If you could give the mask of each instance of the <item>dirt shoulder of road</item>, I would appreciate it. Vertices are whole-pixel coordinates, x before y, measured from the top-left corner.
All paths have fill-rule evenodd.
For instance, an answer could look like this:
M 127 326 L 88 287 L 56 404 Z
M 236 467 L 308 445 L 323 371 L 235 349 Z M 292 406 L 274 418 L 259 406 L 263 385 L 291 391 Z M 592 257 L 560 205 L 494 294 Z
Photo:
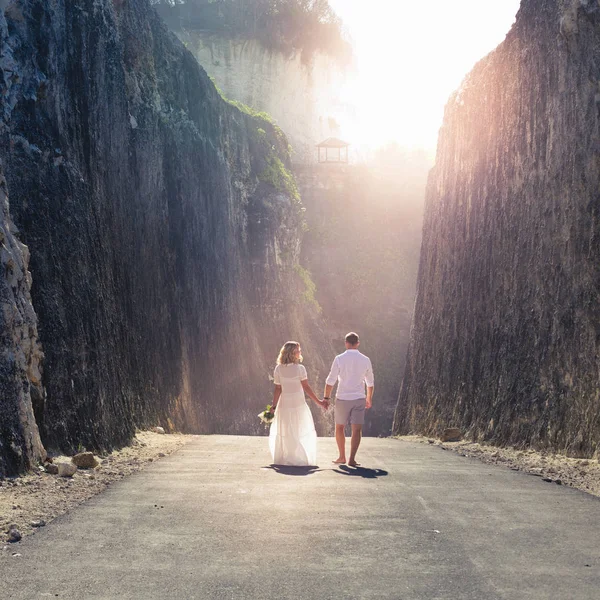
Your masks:
M 518 471 L 522 471 L 541 478 L 551 484 L 566 485 L 600 497 L 600 465 L 597 459 L 578 459 L 555 454 L 528 449 L 524 450 L 486 445 L 468 441 L 450 442 L 442 442 L 436 439 L 419 436 L 402 436 L 398 439 L 439 446 L 443 450 L 451 451 L 460 455 L 476 458 L 484 463 L 503 466 Z
M 0 480 L 0 549 L 9 550 L 12 545 L 8 543 L 10 526 L 14 525 L 22 536 L 31 534 L 38 528 L 104 490 L 109 485 L 155 461 L 176 451 L 195 436 L 179 434 L 161 434 L 149 431 L 138 432 L 130 445 L 106 455 L 96 457 L 101 462 L 95 469 L 80 469 L 71 477 L 61 477 L 39 469 L 19 477 Z M 58 456 L 52 458 L 54 463 L 70 461 L 70 457 Z

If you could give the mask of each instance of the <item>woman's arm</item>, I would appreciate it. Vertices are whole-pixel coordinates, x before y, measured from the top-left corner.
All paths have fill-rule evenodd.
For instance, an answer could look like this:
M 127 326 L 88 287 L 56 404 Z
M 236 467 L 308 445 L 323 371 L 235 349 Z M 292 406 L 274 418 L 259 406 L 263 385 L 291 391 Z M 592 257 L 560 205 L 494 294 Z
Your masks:
M 307 379 L 303 380 L 300 380 L 303 388 L 307 395 L 319 405 L 323 407 L 326 407 L 324 402 L 318 399 L 318 398 L 310 386 Z
M 282 389 L 281 385 L 279 385 L 275 384 L 274 389 L 272 408 L 275 409 L 276 406 L 281 395 Z

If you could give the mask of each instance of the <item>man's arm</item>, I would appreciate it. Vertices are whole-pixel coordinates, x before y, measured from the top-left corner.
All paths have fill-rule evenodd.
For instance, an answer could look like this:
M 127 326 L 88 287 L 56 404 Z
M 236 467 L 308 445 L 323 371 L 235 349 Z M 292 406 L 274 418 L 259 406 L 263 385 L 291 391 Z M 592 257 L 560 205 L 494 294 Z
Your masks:
M 332 394 L 333 388 L 335 386 L 327 384 L 325 386 L 324 395 L 324 399 L 330 399 Z
M 324 399 L 328 400 L 331 398 L 332 392 L 339 375 L 339 364 L 336 356 L 333 362 L 331 367 L 330 372 L 326 379 L 326 383 L 324 393 Z
M 374 389 L 374 376 L 372 366 L 369 359 L 367 370 L 365 374 L 365 381 L 367 388 L 366 405 L 367 410 L 372 407 L 372 400 Z
M 372 406 L 372 398 L 374 390 L 374 386 L 369 386 L 371 387 L 367 387 L 366 405 L 366 409 L 370 409 Z

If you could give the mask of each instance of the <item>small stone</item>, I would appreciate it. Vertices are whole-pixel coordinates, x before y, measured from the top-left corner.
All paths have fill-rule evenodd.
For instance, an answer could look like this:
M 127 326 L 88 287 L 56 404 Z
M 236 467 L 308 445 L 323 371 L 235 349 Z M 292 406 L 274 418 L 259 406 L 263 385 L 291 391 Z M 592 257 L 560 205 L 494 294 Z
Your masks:
M 58 474 L 58 468 L 57 464 L 47 463 L 45 467 L 46 472 L 54 475 Z
M 562 485 L 562 480 L 560 479 L 556 479 L 555 482 L 558 485 Z
M 165 434 L 165 431 L 163 427 L 158 426 L 152 429 L 156 433 L 161 434 Z
M 11 525 L 9 529 L 8 536 L 8 542 L 12 543 L 16 543 L 22 539 L 22 535 L 20 531 L 18 530 L 16 525 Z
M 64 462 L 58 464 L 58 475 L 62 477 L 71 477 L 75 474 L 77 470 L 77 465 L 70 463 Z
M 95 468 L 99 464 L 97 460 L 92 452 L 83 452 L 79 453 L 72 457 L 71 461 L 79 468 L 87 469 L 90 468 Z
M 435 440 L 431 439 L 429 439 L 426 441 L 430 444 L 434 444 L 435 442 Z
M 456 428 L 446 428 L 442 434 L 441 439 L 442 442 L 451 442 L 460 441 L 462 438 L 462 434 L 460 429 Z
M 552 482 L 554 481 L 550 478 L 548 477 L 544 477 L 541 479 L 545 482 Z
M 35 528 L 45 527 L 46 523 L 43 519 L 38 519 L 40 520 L 35 520 L 30 523 L 31 526 Z
M 159 457 L 161 458 L 166 456 L 166 454 L 162 452 L 159 452 L 158 454 L 158 458 Z

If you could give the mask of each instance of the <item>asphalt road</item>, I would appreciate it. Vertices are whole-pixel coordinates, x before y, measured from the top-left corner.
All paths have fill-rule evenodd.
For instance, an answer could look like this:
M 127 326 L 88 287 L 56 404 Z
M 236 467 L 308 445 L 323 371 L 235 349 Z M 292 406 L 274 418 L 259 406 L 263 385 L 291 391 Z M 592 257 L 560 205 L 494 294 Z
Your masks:
M 364 438 L 359 457 L 365 469 L 338 468 L 329 462 L 336 452 L 334 439 L 319 439 L 319 469 L 271 469 L 265 437 L 202 436 L 195 439 L 177 453 L 152 464 L 10 548 L 21 557 L 3 551 L 0 561 L 0 599 L 66 598 L 71 599 L 228 599 L 308 599 L 479 600 L 512 599 L 592 600 L 600 597 L 600 499 L 498 466 L 494 467 L 431 446 L 390 439 Z

